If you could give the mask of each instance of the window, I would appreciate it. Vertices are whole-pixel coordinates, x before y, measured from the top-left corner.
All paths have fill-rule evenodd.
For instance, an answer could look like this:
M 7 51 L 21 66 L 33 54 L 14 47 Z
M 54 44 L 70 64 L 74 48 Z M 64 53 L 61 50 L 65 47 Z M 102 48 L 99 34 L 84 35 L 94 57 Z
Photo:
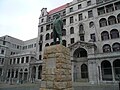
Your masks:
M 53 29 L 53 23 L 51 23 L 51 29 Z
M 63 19 L 63 25 L 66 25 L 66 19 Z
M 114 16 L 110 16 L 108 19 L 108 24 L 111 25 L 116 24 L 116 17 Z
M 87 1 L 87 6 L 90 6 L 91 5 L 91 1 Z
M 48 32 L 46 35 L 46 40 L 50 40 L 49 39 L 50 36 Z
M 111 5 L 107 5 L 106 8 L 106 12 L 108 13 L 114 11 L 114 9 L 113 4 L 109 4 Z
M 71 27 L 70 30 L 70 34 L 74 34 L 74 27 Z
M 41 19 L 41 24 L 44 20 L 45 19 Z
M 39 55 L 39 60 L 41 60 L 41 55 Z
M 21 58 L 21 63 L 24 63 L 24 57 Z
M 104 18 L 103 18 L 99 20 L 99 23 L 100 27 L 108 26 L 107 25 L 107 20 Z
M 109 35 L 107 31 L 103 31 L 101 34 L 101 39 L 104 40 L 108 40 L 109 39 Z
M 63 14 L 64 17 L 66 15 L 66 11 L 64 9 Z
M 119 13 L 117 17 L 118 23 L 120 23 L 120 15 Z
M 82 7 L 82 5 L 80 3 L 78 6 L 78 9 L 81 9 Z
M 62 32 L 62 36 L 65 36 L 66 34 L 66 29 L 63 29 Z
M 29 61 L 29 56 L 27 56 L 26 59 L 26 63 L 30 62 Z
M 93 13 L 91 9 L 89 12 L 88 10 L 88 18 L 89 18 L 93 17 Z
M 53 32 L 51 32 L 51 39 L 53 39 Z
M 16 59 L 14 57 L 13 62 L 14 65 L 16 60 Z
M 80 34 L 80 40 L 83 41 L 84 41 L 84 34 Z
M 119 38 L 119 33 L 117 29 L 114 29 L 110 31 L 110 33 L 111 39 L 118 38 Z
M 73 23 L 74 22 L 73 17 L 74 16 L 70 17 L 70 23 Z
M 48 25 L 46 25 L 46 31 L 49 30 L 50 30 L 50 24 Z
M 79 34 L 84 34 L 84 26 L 81 24 L 79 27 Z
M 95 33 L 91 34 L 90 33 L 90 37 L 93 42 L 97 41 L 96 40 Z
M 113 5 L 115 5 L 115 9 L 118 10 L 120 9 L 120 1 L 118 2 L 117 2 Z
M 72 7 L 68 10 L 71 12 L 73 12 L 73 7 Z
M 81 78 L 88 78 L 88 68 L 86 64 L 82 64 L 81 67 Z
M 113 51 L 116 52 L 116 51 L 120 51 L 120 43 L 114 43 L 112 46 Z
M 72 45 L 74 42 L 74 38 L 70 38 L 72 39 L 70 40 Z
M 7 42 L 3 41 L 3 45 L 7 44 L 5 43 Z
M 103 47 L 103 52 L 111 52 L 111 46 L 109 44 L 105 44 Z
M 1 50 L 1 54 L 4 54 L 4 50 Z
M 106 14 L 105 13 L 105 9 L 106 8 L 102 7 L 97 9 L 98 15 Z
M 79 21 L 83 20 L 83 18 L 82 13 L 78 15 Z
M 12 63 L 12 59 L 10 59 L 10 66 Z
M 94 22 L 91 21 L 89 24 L 89 26 L 90 28 L 94 26 Z
M 47 43 L 46 42 L 45 47 L 49 46 L 49 43 Z
M 20 58 L 17 58 L 17 64 L 21 63 L 20 62 Z
M 41 27 L 41 31 L 39 32 L 43 32 L 43 27 Z
M 42 51 L 42 44 L 40 44 L 39 47 L 39 51 Z

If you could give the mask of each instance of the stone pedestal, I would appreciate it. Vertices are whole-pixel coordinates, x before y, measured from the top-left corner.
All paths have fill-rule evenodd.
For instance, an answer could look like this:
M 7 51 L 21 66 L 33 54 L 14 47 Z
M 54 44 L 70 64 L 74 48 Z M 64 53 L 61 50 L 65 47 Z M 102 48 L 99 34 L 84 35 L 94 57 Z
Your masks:
M 42 79 L 41 86 L 40 90 L 72 90 L 72 79 L 71 68 L 70 53 L 69 49 L 65 47 L 62 45 L 54 45 L 52 46 L 46 47 L 44 53 L 43 63 L 42 72 Z

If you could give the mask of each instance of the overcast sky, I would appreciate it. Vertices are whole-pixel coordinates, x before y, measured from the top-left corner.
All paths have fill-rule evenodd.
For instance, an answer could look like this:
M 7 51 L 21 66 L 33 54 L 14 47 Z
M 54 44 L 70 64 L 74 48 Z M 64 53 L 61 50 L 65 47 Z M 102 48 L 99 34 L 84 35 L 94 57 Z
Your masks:
M 73 0 L 0 0 L 0 37 L 5 35 L 9 35 L 11 36 L 25 41 L 26 40 L 33 39 L 31 38 L 36 38 L 38 34 L 38 23 L 39 19 L 38 19 L 40 15 L 42 7 L 43 8 L 47 8 L 48 12 L 49 11 L 57 7 L 70 2 Z

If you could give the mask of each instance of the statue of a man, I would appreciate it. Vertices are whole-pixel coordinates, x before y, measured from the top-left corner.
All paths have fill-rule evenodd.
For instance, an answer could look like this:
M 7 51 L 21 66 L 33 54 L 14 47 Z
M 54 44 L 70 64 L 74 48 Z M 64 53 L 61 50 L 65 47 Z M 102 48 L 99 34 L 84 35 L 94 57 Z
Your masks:
M 53 22 L 53 39 L 54 45 L 57 44 L 57 37 L 59 40 L 61 45 L 62 43 L 62 32 L 63 26 L 63 22 L 60 16 L 61 15 L 56 14 L 55 17 L 54 21 Z

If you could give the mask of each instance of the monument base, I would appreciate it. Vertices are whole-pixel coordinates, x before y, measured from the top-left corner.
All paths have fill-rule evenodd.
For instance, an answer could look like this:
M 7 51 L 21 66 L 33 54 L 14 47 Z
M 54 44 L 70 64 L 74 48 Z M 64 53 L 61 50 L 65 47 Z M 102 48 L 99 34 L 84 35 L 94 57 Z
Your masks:
M 43 61 L 42 72 L 42 79 L 41 86 L 40 90 L 72 90 L 72 81 L 71 68 L 70 53 L 69 49 L 65 47 L 62 45 L 54 45 L 52 46 L 46 47 L 44 53 Z

